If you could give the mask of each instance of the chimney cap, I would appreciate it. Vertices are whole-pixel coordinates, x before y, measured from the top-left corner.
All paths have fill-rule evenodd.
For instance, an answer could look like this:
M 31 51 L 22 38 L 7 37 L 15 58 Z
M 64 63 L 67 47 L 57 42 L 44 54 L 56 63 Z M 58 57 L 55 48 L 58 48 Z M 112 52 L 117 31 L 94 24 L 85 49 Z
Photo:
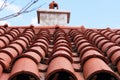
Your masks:
M 54 1 L 52 1 L 49 5 L 49 9 L 56 9 L 54 8 L 58 9 L 59 8 L 57 3 Z

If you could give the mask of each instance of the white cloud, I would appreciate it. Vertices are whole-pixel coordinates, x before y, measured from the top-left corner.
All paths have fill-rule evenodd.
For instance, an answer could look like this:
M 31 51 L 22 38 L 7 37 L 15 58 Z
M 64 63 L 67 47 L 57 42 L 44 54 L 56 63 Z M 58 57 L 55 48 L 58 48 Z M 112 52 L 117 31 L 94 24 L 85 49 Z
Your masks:
M 9 5 L 6 9 L 10 10 L 14 12 L 17 12 L 21 10 L 21 7 L 20 7 L 16 5 Z
M 33 19 L 32 17 L 31 24 L 34 25 L 38 25 L 37 18 L 38 17 L 34 17 Z
M 21 8 L 21 7 L 17 5 L 13 4 L 10 4 L 8 1 L 6 5 L 9 5 L 4 9 L 6 9 L 13 12 L 17 12 L 22 9 Z M 0 5 L 1 5 L 4 3 L 3 0 L 0 0 Z M 0 6 L 0 7 L 1 7 L 2 6 Z
M 0 7 L 3 3 L 3 0 L 0 0 Z
M 0 21 L 0 25 L 2 25 L 6 24 L 10 25 L 11 24 L 7 21 Z

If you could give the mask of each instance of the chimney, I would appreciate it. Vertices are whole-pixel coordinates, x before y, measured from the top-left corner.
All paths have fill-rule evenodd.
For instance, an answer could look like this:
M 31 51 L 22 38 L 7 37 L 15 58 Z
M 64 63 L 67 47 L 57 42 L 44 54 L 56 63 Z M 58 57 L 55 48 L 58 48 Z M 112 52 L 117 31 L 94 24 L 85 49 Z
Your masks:
M 52 26 L 56 25 L 63 26 L 68 24 L 70 20 L 70 12 L 65 10 L 61 10 L 57 9 L 59 8 L 57 3 L 53 1 L 53 3 L 52 1 L 49 5 L 49 9 L 39 9 L 37 10 L 38 24 L 39 24 L 43 26 Z

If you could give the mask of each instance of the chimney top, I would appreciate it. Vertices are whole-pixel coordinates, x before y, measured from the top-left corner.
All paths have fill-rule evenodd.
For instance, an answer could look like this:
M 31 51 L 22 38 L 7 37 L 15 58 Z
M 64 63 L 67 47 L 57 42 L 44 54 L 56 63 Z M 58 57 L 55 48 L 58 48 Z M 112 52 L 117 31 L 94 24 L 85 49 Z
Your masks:
M 54 8 L 58 9 L 58 4 L 54 1 L 52 1 L 49 5 L 49 9 L 56 9 Z

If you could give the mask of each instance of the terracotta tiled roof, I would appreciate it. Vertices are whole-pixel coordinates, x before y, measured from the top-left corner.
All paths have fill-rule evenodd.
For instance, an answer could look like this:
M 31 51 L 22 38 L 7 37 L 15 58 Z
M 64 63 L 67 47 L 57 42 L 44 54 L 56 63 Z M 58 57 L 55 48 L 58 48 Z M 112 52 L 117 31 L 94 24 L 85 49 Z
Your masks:
M 111 29 L 89 29 L 82 27 L 84 26 L 80 27 L 75 28 L 75 27 L 70 28 L 64 27 L 35 27 L 31 26 L 27 27 L 20 26 L 22 27 L 11 27 L 6 25 L 0 27 L 0 80 L 120 80 L 120 74 L 119 76 L 120 70 L 120 30 L 118 29 L 115 30 Z

